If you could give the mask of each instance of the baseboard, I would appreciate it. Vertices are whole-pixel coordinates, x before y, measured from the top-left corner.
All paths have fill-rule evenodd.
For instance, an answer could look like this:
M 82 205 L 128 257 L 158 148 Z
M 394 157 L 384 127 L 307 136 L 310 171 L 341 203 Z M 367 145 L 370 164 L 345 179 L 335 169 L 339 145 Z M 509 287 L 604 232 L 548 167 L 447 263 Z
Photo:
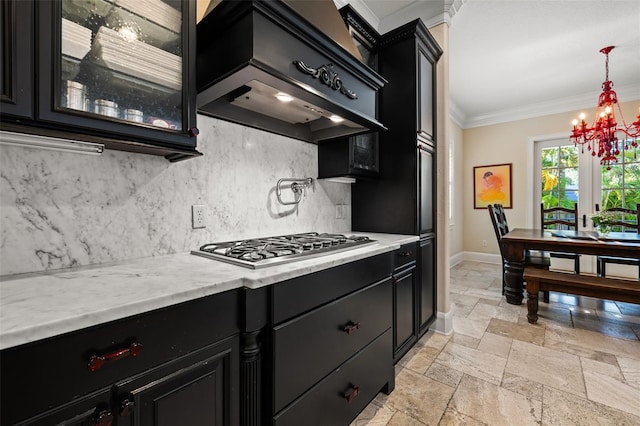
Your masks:
M 495 254 L 476 252 L 463 252 L 463 260 L 473 261 L 500 265 L 502 262 L 502 258 L 500 254 Z
M 440 334 L 449 335 L 453 332 L 453 310 L 450 309 L 449 312 L 445 313 L 441 312 L 437 312 L 435 323 L 434 321 L 433 331 Z
M 463 252 L 459 252 L 451 256 L 450 257 L 450 267 L 452 267 L 464 261 L 464 254 Z

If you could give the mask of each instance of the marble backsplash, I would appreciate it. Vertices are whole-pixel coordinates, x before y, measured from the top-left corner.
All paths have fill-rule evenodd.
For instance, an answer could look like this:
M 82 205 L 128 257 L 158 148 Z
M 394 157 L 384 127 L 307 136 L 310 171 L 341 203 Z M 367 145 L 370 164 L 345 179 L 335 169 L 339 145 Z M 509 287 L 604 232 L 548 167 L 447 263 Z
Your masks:
M 335 219 L 335 204 L 351 205 L 351 192 L 348 184 L 319 181 L 305 191 L 304 197 L 297 207 L 281 205 L 276 199 L 275 186 L 278 179 L 286 177 L 317 178 L 317 146 L 204 116 L 198 116 L 198 126 L 201 131 L 197 147 L 204 156 L 172 164 L 162 157 L 108 150 L 99 157 L 8 146 L 0 146 L 0 275 L 42 271 L 190 251 L 206 242 L 311 231 L 349 232 L 350 228 L 350 207 L 344 219 Z M 194 203 L 206 205 L 206 229 L 191 229 L 191 207 Z

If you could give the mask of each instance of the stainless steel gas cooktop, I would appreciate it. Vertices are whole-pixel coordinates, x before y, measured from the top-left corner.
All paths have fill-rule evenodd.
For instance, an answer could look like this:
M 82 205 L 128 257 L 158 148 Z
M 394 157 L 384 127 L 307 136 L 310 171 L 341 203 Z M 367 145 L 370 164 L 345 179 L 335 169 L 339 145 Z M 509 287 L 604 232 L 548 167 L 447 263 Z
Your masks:
M 192 254 L 226 262 L 254 269 L 296 261 L 320 256 L 350 249 L 375 242 L 365 236 L 347 236 L 340 234 L 310 232 L 298 234 L 261 238 L 206 244 L 191 252 Z

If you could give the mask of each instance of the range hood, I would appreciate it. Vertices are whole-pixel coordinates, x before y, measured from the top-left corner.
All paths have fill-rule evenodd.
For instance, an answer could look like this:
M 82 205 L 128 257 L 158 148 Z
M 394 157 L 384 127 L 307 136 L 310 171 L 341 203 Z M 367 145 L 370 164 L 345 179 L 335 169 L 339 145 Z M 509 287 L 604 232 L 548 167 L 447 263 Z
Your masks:
M 296 1 L 266 0 L 222 0 L 197 24 L 197 106 L 200 113 L 313 143 L 323 140 L 386 129 L 376 118 L 376 93 L 387 81 L 359 60 L 333 38 L 326 34 L 327 28 L 339 26 L 352 43 L 347 29 L 331 0 Z M 318 22 L 331 14 L 316 12 L 332 6 L 336 22 Z M 303 17 L 306 9 L 313 15 L 309 20 Z

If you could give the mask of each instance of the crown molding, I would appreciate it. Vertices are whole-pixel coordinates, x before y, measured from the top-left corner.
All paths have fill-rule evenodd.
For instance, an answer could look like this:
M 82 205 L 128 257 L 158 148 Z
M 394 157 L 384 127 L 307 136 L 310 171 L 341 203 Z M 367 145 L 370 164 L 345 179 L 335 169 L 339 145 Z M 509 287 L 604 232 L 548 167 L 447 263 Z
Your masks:
M 385 17 L 381 20 L 369 7 L 364 0 L 332 0 L 338 9 L 339 9 L 349 4 L 375 29 L 382 34 L 406 23 L 412 21 L 417 17 L 421 18 L 427 28 L 432 28 L 443 23 L 451 26 L 451 21 L 455 15 L 468 0 L 440 0 L 440 2 L 428 0 L 416 0 L 404 8 L 390 15 Z
M 349 4 L 360 14 L 365 21 L 375 29 L 379 31 L 380 24 L 380 20 L 371 10 L 366 4 L 363 0 L 333 0 L 335 5 L 339 9 Z
M 521 106 L 474 116 L 467 116 L 458 108 L 455 112 L 452 108 L 451 115 L 455 114 L 456 119 L 460 120 L 463 128 L 472 128 L 514 121 L 538 117 L 547 115 L 563 113 L 583 109 L 587 109 L 591 110 L 595 108 L 601 91 L 594 91 L 586 94 Z M 619 95 L 619 102 L 624 102 L 640 100 L 640 85 L 634 84 L 635 85 L 621 86 L 616 88 L 616 93 L 622 93 L 623 97 Z
M 380 24 L 380 32 L 383 33 L 405 23 L 413 20 L 417 17 L 421 18 L 427 28 L 432 28 L 438 25 L 445 23 L 450 27 L 451 21 L 455 15 L 468 0 L 447 0 L 433 1 L 417 0 L 407 6 L 388 16 L 383 18 Z
M 444 0 L 445 5 L 444 6 L 444 12 L 446 21 L 448 25 L 451 25 L 451 21 L 455 15 L 462 7 L 468 0 Z

